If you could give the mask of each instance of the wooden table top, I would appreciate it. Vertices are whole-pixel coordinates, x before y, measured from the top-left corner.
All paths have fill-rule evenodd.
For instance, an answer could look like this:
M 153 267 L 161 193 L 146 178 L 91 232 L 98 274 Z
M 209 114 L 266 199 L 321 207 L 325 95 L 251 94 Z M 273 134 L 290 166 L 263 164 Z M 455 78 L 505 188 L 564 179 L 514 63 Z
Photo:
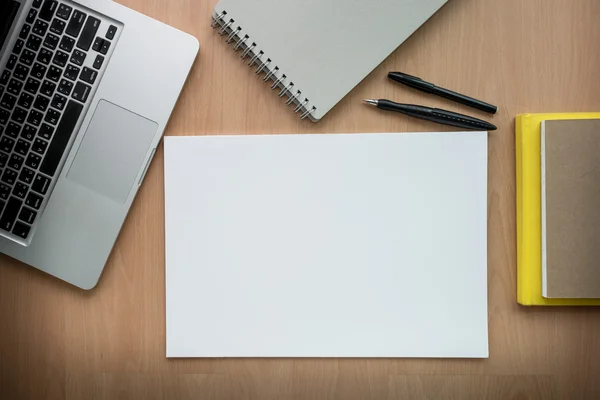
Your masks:
M 357 87 L 320 122 L 299 121 L 249 68 L 245 66 L 209 25 L 215 0 L 118 0 L 125 5 L 196 36 L 202 48 L 165 134 L 169 135 L 429 131 L 445 129 L 437 125 L 375 110 L 360 103 L 363 98 L 382 97 L 404 102 L 427 104 L 485 118 L 500 127 L 489 138 L 489 235 L 488 244 L 490 357 L 486 360 L 245 359 L 217 359 L 167 360 L 165 356 L 165 272 L 163 174 L 163 151 L 160 147 L 124 226 L 97 289 L 86 293 L 4 256 L 0 257 L 0 399 L 353 399 L 420 398 L 477 399 L 600 398 L 600 308 L 524 308 L 516 304 L 515 175 L 514 118 L 518 113 L 600 111 L 600 1 L 592 0 L 452 0 Z M 385 77 L 391 69 L 416 74 L 438 84 L 499 105 L 498 115 L 492 116 L 388 82 Z

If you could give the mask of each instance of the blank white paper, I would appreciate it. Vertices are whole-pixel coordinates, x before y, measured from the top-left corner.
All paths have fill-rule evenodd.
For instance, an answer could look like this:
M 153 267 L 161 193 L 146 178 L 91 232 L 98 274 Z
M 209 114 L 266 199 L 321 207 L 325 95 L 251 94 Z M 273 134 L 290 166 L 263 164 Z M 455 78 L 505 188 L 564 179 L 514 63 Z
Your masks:
M 449 133 L 296 135 L 165 137 L 166 288 L 167 357 L 423 357 L 482 358 L 488 356 L 487 303 L 487 133 L 481 132 Z

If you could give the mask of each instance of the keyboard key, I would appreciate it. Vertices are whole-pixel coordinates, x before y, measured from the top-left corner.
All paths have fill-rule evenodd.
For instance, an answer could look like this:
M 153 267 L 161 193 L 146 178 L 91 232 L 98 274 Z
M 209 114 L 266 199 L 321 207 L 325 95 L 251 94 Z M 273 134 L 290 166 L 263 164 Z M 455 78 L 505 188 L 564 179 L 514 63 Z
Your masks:
M 29 73 L 29 68 L 21 64 L 18 64 L 15 69 L 13 75 L 15 77 L 19 79 L 24 81 Z
M 6 124 L 10 116 L 10 112 L 3 109 L 0 109 L 0 124 Z
M 47 67 L 39 63 L 35 63 L 32 68 L 31 70 L 31 74 L 33 77 L 42 80 L 45 74 L 46 74 L 47 68 Z
M 36 212 L 25 207 L 23 207 L 20 213 L 18 218 L 23 221 L 24 221 L 29 224 L 33 224 L 37 215 L 37 213 Z
M 28 125 L 26 124 L 21 133 L 21 137 L 25 138 L 27 140 L 32 141 L 34 138 L 37 130 L 33 127 L 30 125 Z
M 4 92 L 6 88 L 4 85 L 6 85 L 9 83 L 10 77 L 11 76 L 10 72 L 8 69 L 4 70 L 0 76 L 0 97 Z M 16 70 L 13 76 L 14 76 L 18 75 L 17 74 Z
M 81 80 L 90 84 L 94 84 L 95 80 L 97 76 L 97 72 L 94 70 L 87 67 L 84 67 L 81 74 L 80 78 Z
M 33 24 L 32 32 L 42 37 L 45 35 L 48 29 L 48 23 L 38 19 L 34 25 Z
M 13 111 L 11 118 L 14 121 L 18 123 L 22 123 L 24 122 L 26 117 L 27 117 L 27 111 L 19 107 L 16 107 Z
M 15 196 L 22 199 L 25 198 L 26 195 L 28 191 L 28 186 L 20 182 L 17 182 L 14 187 L 12 193 Z
M 11 153 L 15 142 L 14 140 L 9 138 L 5 136 L 3 136 L 0 140 L 0 150 L 1 150 L 7 153 Z
M 15 152 L 22 155 L 22 156 L 26 156 L 28 152 L 30 147 L 30 143 L 22 139 L 19 139 L 16 144 L 15 148 Z M 23 175 L 23 172 L 20 174 Z
M 65 77 L 71 80 L 76 80 L 79 74 L 80 70 L 79 68 L 71 64 L 69 64 L 65 70 L 64 74 L 64 78 Z
M 0 186 L 0 197 L 5 200 L 7 200 L 9 196 L 11 191 L 11 187 L 5 184 L 1 183 Z
M 48 65 L 49 64 L 53 54 L 52 52 L 44 48 L 42 48 L 38 54 L 37 56 L 37 60 L 42 63 L 46 65 Z M 33 69 L 32 72 L 32 76 L 33 74 L 36 78 L 40 79 L 44 76 L 42 75 L 41 77 L 35 76 Z M 46 69 L 46 67 L 44 67 L 44 72 Z
M 2 109 L 0 109 L 0 124 L 6 124 L 10 116 L 10 112 L 6 110 Z
M 50 99 L 41 95 L 38 95 L 35 101 L 33 106 L 40 111 L 46 111 L 50 102 Z
M 34 51 L 38 51 L 42 43 L 42 38 L 39 37 L 35 35 L 30 35 L 26 43 L 26 47 Z
M 2 200 L 0 200 L 0 215 L 4 209 L 4 208 L 6 204 L 6 202 Z
M 15 96 L 19 94 L 23 86 L 22 82 L 12 78 L 6 89 L 7 92 L 11 93 Z
M 54 96 L 51 103 L 51 106 L 57 109 L 62 111 L 66 103 L 67 99 L 63 96 L 57 93 Z
M 37 92 L 40 86 L 41 82 L 33 78 L 28 78 L 26 83 L 25 86 L 24 90 L 32 94 L 37 94 Z
M 57 46 L 59 42 L 59 37 L 50 33 L 46 35 L 43 45 L 53 50 L 56 49 Z
M 99 52 L 104 42 L 104 41 L 105 40 L 100 37 L 96 37 L 92 47 L 93 50 Z
M 35 173 L 34 171 L 26 167 L 24 167 L 21 171 L 20 176 L 19 174 L 19 179 L 27 184 L 31 184 L 33 181 Z
M 39 154 L 44 154 L 48 145 L 48 142 L 38 138 L 36 138 L 34 142 L 31 150 Z
M 23 85 L 23 83 L 15 79 L 11 79 L 9 83 L 6 88 L 6 92 L 8 93 L 12 93 L 14 95 L 18 95 Z
M 73 91 L 72 96 L 75 100 L 82 101 L 80 102 L 85 103 L 91 90 L 91 87 L 81 82 L 77 82 Z
M 32 192 L 30 192 L 25 202 L 26 205 L 37 210 L 41 205 L 43 198 L 40 196 Z
M 52 109 L 48 109 L 44 120 L 49 123 L 53 125 L 56 125 L 60 119 L 61 113 L 57 111 Z
M 0 167 L 3 168 L 8 160 L 8 155 L 4 153 L 0 152 Z
M 13 48 L 13 53 L 17 55 L 19 55 L 21 51 L 24 46 L 24 41 L 20 39 L 18 39 L 15 44 Z
M 49 97 L 51 97 L 54 93 L 56 89 L 56 84 L 51 82 L 47 80 L 45 80 L 42 85 L 40 90 L 40 94 L 41 93 Z
M 62 70 L 61 69 L 57 67 L 52 65 L 53 66 L 50 66 L 48 71 L 46 77 L 47 78 L 57 83 L 59 79 L 62 74 Z
M 66 52 L 71 52 L 75 44 L 75 40 L 66 36 L 63 36 L 58 47 L 62 50 Z
M 53 127 L 45 123 L 43 123 L 38 133 L 39 136 L 49 141 L 54 131 Z
M 100 25 L 100 20 L 92 16 L 88 17 L 84 27 L 81 33 L 81 35 L 77 43 L 77 47 L 83 50 L 88 51 Z
M 23 164 L 24 160 L 24 158 L 19 155 L 13 153 L 9 160 L 8 165 L 9 167 L 15 169 L 13 170 L 19 171 L 21 168 Z
M 86 54 L 79 50 L 75 50 L 72 55 L 70 61 L 75 64 L 80 66 L 83 65 L 84 62 L 86 57 Z
M 68 54 L 65 53 L 59 50 L 59 51 L 56 52 L 53 59 L 53 63 L 60 66 L 60 67 L 64 67 L 66 64 L 68 60 Z
M 39 174 L 38 173 L 32 186 L 33 190 L 41 194 L 46 194 L 47 191 L 50 183 L 50 179 L 43 176 Z
M 33 2 L 32 6 L 36 8 L 39 8 L 41 5 L 43 0 L 33 0 Z
M 27 37 L 31 29 L 31 25 L 28 24 L 24 24 L 21 29 L 20 34 L 19 32 L 19 37 L 24 40 L 28 38 Z
M 111 24 L 107 31 L 106 36 L 106 38 L 112 40 L 114 37 L 117 31 L 117 27 Z
M 39 18 L 44 19 L 42 20 L 50 21 L 52 18 L 57 8 L 58 4 L 59 3 L 55 0 L 45 0 L 39 14 Z
M 27 122 L 38 127 L 41 122 L 43 117 L 43 114 L 37 111 L 32 109 L 31 111 L 30 109 L 29 115 L 27 119 Z
M 14 187 L 12 193 L 12 194 L 18 198 L 23 199 L 24 199 L 28 191 L 28 186 L 20 182 L 17 182 Z
M 110 47 L 110 42 L 106 40 L 104 40 L 99 52 L 102 54 L 106 55 Z
M 0 101 L 0 106 L 1 106 L 9 110 L 13 109 L 17 99 L 16 97 L 8 93 L 5 93 L 2 97 Z
M 11 231 L 18 213 L 22 205 L 22 201 L 14 197 L 10 197 L 7 203 L 6 207 L 2 216 L 0 219 L 0 228 L 6 231 Z
M 27 49 L 25 49 L 21 54 L 19 61 L 29 66 L 31 66 L 34 60 L 36 55 L 35 52 L 33 52 Z
M 35 98 L 31 95 L 27 93 L 23 92 L 19 98 L 18 103 L 18 105 L 24 108 L 29 109 L 33 103 L 34 99 Z
M 37 16 L 37 10 L 33 8 L 31 8 L 26 19 L 27 24 L 31 24 L 35 21 L 35 17 Z
M 2 74 L 0 76 L 0 83 L 1 85 L 5 85 L 8 84 L 10 77 L 10 71 L 6 70 L 4 70 Z
M 56 12 L 56 16 L 65 20 L 68 20 L 71 13 L 72 9 L 70 6 L 61 3 L 58 8 Z
M 9 57 L 8 62 L 7 60 L 6 68 L 10 70 L 13 70 L 16 64 L 18 59 L 16 55 L 12 54 Z
M 8 93 L 6 93 L 2 96 L 1 97 L 0 102 L 0 106 L 4 107 L 5 109 L 12 110 L 14 107 L 16 101 L 16 97 Z
M 104 57 L 103 56 L 98 54 L 95 59 L 95 60 L 93 64 L 93 68 L 98 69 L 100 69 L 103 63 L 104 59 Z
M 36 212 L 25 207 L 23 207 L 20 213 L 18 218 L 23 221 L 24 221 L 29 224 L 33 224 L 35 220 L 37 214 Z
M 39 166 L 41 161 L 41 157 L 40 156 L 30 152 L 24 164 L 33 169 L 37 169 Z
M 66 24 L 65 22 L 59 19 L 54 19 L 50 27 L 50 31 L 58 35 L 62 34 L 65 28 Z
M 65 79 L 62 79 L 60 84 L 58 88 L 58 91 L 66 96 L 69 96 L 73 87 L 73 83 Z
M 56 131 L 40 168 L 41 172 L 49 176 L 54 176 L 63 154 L 69 141 L 83 108 L 83 106 L 74 101 L 70 100 L 67 105 L 65 111 Z
M 6 135 L 12 137 L 12 138 L 16 138 L 18 137 L 21 130 L 21 125 L 19 125 L 11 121 L 7 126 L 5 132 Z
M 14 184 L 17 178 L 17 174 L 16 172 L 12 170 L 7 168 L 2 176 L 2 181 L 10 185 Z
M 38 216 L 36 212 L 24 206 L 19 214 L 19 219 L 26 222 L 30 225 L 34 223 L 32 222 L 35 221 L 35 217 Z
M 66 30 L 66 33 L 71 36 L 76 37 L 78 36 L 80 32 L 87 15 L 79 10 L 75 10 L 72 15 Z
M 28 237 L 31 227 L 22 223 L 22 222 L 17 221 L 12 231 L 13 234 L 22 238 L 25 239 Z

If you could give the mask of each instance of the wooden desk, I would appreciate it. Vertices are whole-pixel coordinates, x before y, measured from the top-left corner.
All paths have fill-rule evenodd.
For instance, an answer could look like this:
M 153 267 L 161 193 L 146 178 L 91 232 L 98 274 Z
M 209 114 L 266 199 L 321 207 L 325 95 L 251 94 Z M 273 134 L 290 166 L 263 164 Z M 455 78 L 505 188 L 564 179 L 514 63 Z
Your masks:
M 361 104 L 362 98 L 377 97 L 434 105 L 488 118 L 485 114 L 390 83 L 385 79 L 386 71 L 397 70 L 418 74 L 436 83 L 497 104 L 500 112 L 490 120 L 500 128 L 489 137 L 489 304 L 490 358 L 486 360 L 255 360 L 166 360 L 165 354 L 163 151 L 159 150 L 114 249 L 98 287 L 89 294 L 4 257 L 0 258 L 0 399 L 213 399 L 353 399 L 420 398 L 477 399 L 600 398 L 600 309 L 570 308 L 522 308 L 516 304 L 514 116 L 522 112 L 600 111 L 600 2 L 596 0 L 452 0 L 318 124 L 298 120 L 250 69 L 246 68 L 210 27 L 210 14 L 215 0 L 120 0 L 123 4 L 199 37 L 201 51 L 167 130 L 168 135 L 419 131 L 440 130 L 440 126 L 378 111 Z

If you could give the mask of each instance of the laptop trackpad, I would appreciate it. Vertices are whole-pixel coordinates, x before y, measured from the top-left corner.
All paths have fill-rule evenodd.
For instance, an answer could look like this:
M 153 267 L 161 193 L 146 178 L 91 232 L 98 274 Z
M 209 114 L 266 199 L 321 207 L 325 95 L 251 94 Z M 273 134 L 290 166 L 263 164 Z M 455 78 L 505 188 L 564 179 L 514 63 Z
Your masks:
M 158 128 L 158 124 L 118 106 L 104 100 L 100 100 L 73 162 L 67 175 L 68 179 L 121 203 L 126 201 L 137 176 L 140 171 L 144 166 L 145 157 Z

